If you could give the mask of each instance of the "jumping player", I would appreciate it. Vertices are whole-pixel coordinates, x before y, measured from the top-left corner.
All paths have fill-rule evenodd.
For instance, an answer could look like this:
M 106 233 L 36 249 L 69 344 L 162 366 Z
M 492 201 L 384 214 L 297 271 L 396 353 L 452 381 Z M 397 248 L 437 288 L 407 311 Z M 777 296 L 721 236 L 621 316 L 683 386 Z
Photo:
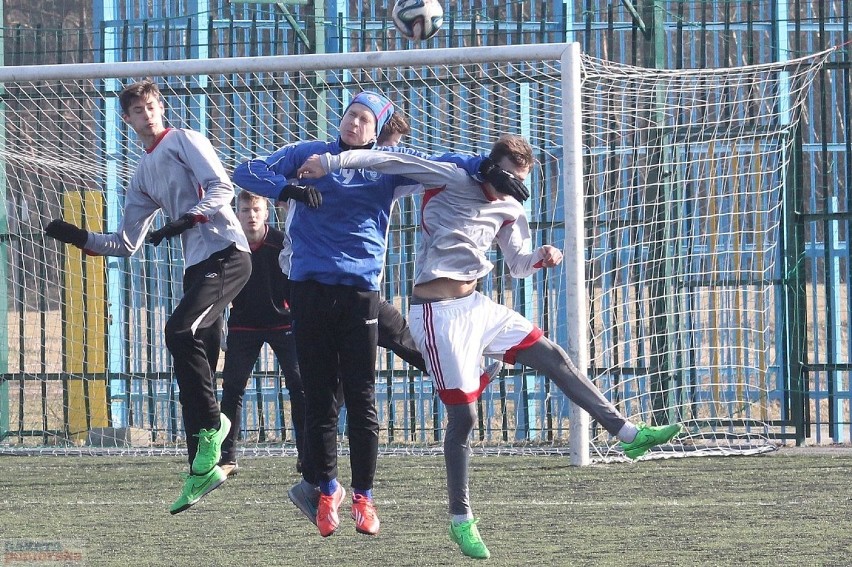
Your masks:
M 230 428 L 230 420 L 220 412 L 216 397 L 214 377 L 224 310 L 242 288 L 252 272 L 248 242 L 231 207 L 234 189 L 209 140 L 196 131 L 164 127 L 164 105 L 157 85 L 149 79 L 126 86 L 119 95 L 123 119 L 136 133 L 145 149 L 127 188 L 123 217 L 115 233 L 93 233 L 56 218 L 47 225 L 46 234 L 63 242 L 74 245 L 93 255 L 130 256 L 141 248 L 157 212 L 161 210 L 172 220 L 146 237 L 155 247 L 163 240 L 180 235 L 184 259 L 183 296 L 165 326 L 165 342 L 172 356 L 175 376 L 178 382 L 190 469 L 184 480 L 182 493 L 169 509 L 173 515 L 190 507 L 225 481 L 226 475 L 218 465 L 222 443 Z

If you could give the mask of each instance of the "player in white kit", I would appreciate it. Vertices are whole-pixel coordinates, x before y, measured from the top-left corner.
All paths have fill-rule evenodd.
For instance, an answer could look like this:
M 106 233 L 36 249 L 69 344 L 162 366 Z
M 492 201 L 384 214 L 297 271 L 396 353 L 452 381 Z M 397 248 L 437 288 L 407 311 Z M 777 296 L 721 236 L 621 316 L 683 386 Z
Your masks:
M 561 250 L 547 244 L 532 251 L 530 231 L 524 208 L 516 199 L 497 192 L 488 182 L 477 182 L 453 164 L 436 162 L 416 156 L 373 150 L 311 157 L 299 171 L 305 179 L 340 169 L 370 169 L 385 174 L 400 175 L 419 182 L 427 188 L 422 201 L 421 238 L 415 262 L 415 283 L 409 316 L 410 329 L 425 359 L 448 416 L 444 448 L 451 522 L 450 536 L 465 555 L 481 559 L 491 556 L 477 529 L 469 500 L 468 473 L 470 454 L 469 438 L 477 418 L 476 401 L 487 384 L 480 378 L 479 361 L 482 355 L 531 367 L 552 380 L 563 393 L 593 416 L 605 429 L 620 439 L 625 454 L 634 460 L 656 445 L 670 441 L 682 429 L 679 424 L 656 427 L 631 424 L 576 367 L 562 348 L 542 334 L 541 330 L 519 314 L 475 291 L 478 280 L 494 268 L 486 254 L 496 240 L 513 277 L 526 277 L 541 269 L 556 266 L 563 260 Z M 496 142 L 489 157 L 492 166 L 500 167 L 524 181 L 534 162 L 531 146 L 522 137 L 505 135 Z

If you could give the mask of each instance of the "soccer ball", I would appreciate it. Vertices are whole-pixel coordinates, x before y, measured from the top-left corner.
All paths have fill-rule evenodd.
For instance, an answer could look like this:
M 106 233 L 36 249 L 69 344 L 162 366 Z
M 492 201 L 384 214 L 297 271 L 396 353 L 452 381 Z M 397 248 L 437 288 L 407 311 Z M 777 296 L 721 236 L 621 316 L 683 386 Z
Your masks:
M 397 0 L 392 11 L 392 18 L 395 26 L 407 39 L 422 41 L 427 40 L 437 34 L 443 22 L 443 9 L 438 0 Z

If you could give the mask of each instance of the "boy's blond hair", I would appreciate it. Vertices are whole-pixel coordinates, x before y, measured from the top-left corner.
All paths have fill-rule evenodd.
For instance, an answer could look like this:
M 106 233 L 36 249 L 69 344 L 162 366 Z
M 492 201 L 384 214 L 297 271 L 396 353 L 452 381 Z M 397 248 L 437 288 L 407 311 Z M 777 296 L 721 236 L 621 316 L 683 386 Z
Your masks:
M 242 203 L 254 203 L 258 201 L 262 201 L 267 204 L 268 209 L 268 200 L 264 197 L 251 192 L 247 190 L 242 190 L 238 193 L 237 200 L 238 206 Z

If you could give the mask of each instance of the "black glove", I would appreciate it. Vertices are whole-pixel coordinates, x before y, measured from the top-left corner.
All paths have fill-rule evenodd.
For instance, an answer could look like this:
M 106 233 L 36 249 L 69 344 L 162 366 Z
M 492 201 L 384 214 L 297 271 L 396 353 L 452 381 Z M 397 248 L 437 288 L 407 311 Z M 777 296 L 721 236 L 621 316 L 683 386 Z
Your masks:
M 197 221 L 194 215 L 187 213 L 177 219 L 166 224 L 158 230 L 153 231 L 147 236 L 146 241 L 155 246 L 159 245 L 163 239 L 169 239 L 180 234 L 196 225 Z
M 80 248 L 84 247 L 87 241 L 88 235 L 88 231 L 80 228 L 72 224 L 60 219 L 54 219 L 49 223 L 45 229 L 45 234 L 64 243 L 71 244 Z
M 310 208 L 318 208 L 322 203 L 322 194 L 312 186 L 305 186 L 288 184 L 284 186 L 278 197 L 278 201 L 285 201 L 291 199 L 304 203 Z
M 529 191 L 522 181 L 509 172 L 504 170 L 489 157 L 483 160 L 478 171 L 482 178 L 493 186 L 497 192 L 513 197 L 521 203 L 528 199 L 530 195 Z

